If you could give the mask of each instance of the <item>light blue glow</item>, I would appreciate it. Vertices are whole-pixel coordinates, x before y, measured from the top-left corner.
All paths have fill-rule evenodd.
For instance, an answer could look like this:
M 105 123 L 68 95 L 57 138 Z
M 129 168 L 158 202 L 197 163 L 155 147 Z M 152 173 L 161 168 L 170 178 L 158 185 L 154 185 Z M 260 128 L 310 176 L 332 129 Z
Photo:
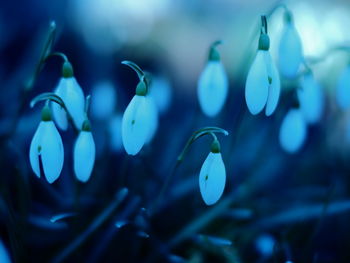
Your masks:
M 131 155 L 136 155 L 141 149 L 145 143 L 147 139 L 150 134 L 150 128 L 151 116 L 150 111 L 149 104 L 145 96 L 141 96 L 135 95 L 127 107 L 124 113 L 122 121 L 122 139 L 123 145 L 127 153 Z
M 152 78 L 152 82 L 149 95 L 153 98 L 156 105 L 159 113 L 161 114 L 165 113 L 168 109 L 171 103 L 172 93 L 172 89 L 169 80 L 164 77 L 160 76 L 155 76 Z
M 342 72 L 339 78 L 336 89 L 336 99 L 339 106 L 344 110 L 349 108 L 350 106 L 350 66 L 347 66 Z
M 265 61 L 265 54 L 267 51 L 258 50 L 257 54 L 249 71 L 246 82 L 245 91 L 245 97 L 248 108 L 251 114 L 255 115 L 261 112 L 267 103 L 269 91 L 269 86 L 268 75 L 266 66 Z
M 122 120 L 122 116 L 120 114 L 116 114 L 114 115 L 113 115 L 109 122 L 109 129 L 108 127 L 109 133 L 109 138 L 110 146 L 111 150 L 115 152 L 119 152 L 121 151 L 123 147 L 121 131 Z
M 11 263 L 10 256 L 9 258 L 8 252 L 2 241 L 0 239 L 0 262 L 3 263 Z
M 101 82 L 94 86 L 92 90 L 91 99 L 91 108 L 90 106 L 92 117 L 99 120 L 105 120 L 111 117 L 115 109 L 116 105 L 116 91 L 112 83 L 108 81 L 103 81 L 105 82 Z
M 278 63 L 279 69 L 282 75 L 287 78 L 293 78 L 297 75 L 300 65 L 303 60 L 303 53 L 301 40 L 293 22 L 287 22 L 282 33 L 281 39 L 279 44 L 278 57 Z
M 323 112 L 324 104 L 324 95 L 320 85 L 316 81 L 311 73 L 304 75 L 301 81 L 301 87 L 298 91 L 298 96 L 302 113 L 303 113 L 305 121 L 310 124 L 313 124 L 319 121 L 322 116 Z
M 81 88 L 74 77 L 69 78 L 61 78 L 59 83 L 54 93 L 60 97 L 61 97 L 74 121 L 76 128 L 80 130 L 85 119 L 85 111 L 84 113 L 85 105 L 85 98 L 83 92 Z M 66 130 L 68 125 L 66 112 L 56 103 L 52 103 L 52 110 L 55 121 L 60 129 Z
M 299 109 L 291 109 L 286 115 L 282 122 L 279 135 L 279 139 L 282 149 L 289 153 L 294 153 L 298 151 L 303 145 L 306 138 L 307 132 L 307 127 L 302 114 Z
M 36 175 L 40 178 L 40 172 L 39 155 L 40 155 L 43 167 L 43 170 L 46 178 L 49 183 L 53 183 L 59 176 L 63 167 L 64 155 L 63 145 L 61 137 L 52 121 L 41 121 L 36 132 L 35 133 L 30 146 L 30 162 L 33 170 Z
M 220 198 L 223 193 L 225 187 L 226 177 L 226 172 L 224 164 L 222 158 L 221 153 L 214 153 L 210 152 L 203 164 L 200 172 L 199 179 L 199 183 L 201 195 L 204 201 L 208 205 L 212 205 L 216 203 Z
M 256 241 L 256 247 L 259 252 L 264 256 L 267 257 L 272 255 L 274 248 L 275 244 L 275 240 L 271 235 L 267 234 L 262 234 L 264 235 L 259 236 Z
M 94 166 L 95 158 L 95 145 L 93 137 L 91 132 L 82 130 L 79 134 L 74 147 L 74 171 L 77 178 L 79 180 L 82 182 L 87 182 L 91 175 Z
M 220 112 L 224 105 L 227 97 L 228 89 L 228 82 L 227 75 L 223 66 L 220 61 L 209 61 L 206 66 L 204 70 L 201 74 L 198 83 L 198 90 L 197 88 L 198 97 L 201 109 L 207 116 L 212 117 L 216 116 Z

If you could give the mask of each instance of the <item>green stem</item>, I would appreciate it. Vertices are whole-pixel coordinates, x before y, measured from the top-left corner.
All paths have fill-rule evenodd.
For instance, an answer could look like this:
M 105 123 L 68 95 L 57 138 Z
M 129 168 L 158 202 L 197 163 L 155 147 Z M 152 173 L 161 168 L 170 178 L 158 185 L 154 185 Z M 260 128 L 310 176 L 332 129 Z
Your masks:
M 141 82 L 142 81 L 143 81 L 145 77 L 145 73 L 143 71 L 138 65 L 131 61 L 124 60 L 124 61 L 120 62 L 124 65 L 126 65 L 133 69 L 137 74 Z
M 63 62 L 69 62 L 68 58 L 67 57 L 64 53 L 60 52 L 53 52 L 46 56 L 45 61 L 50 58 L 55 56 L 60 57 L 65 61 Z

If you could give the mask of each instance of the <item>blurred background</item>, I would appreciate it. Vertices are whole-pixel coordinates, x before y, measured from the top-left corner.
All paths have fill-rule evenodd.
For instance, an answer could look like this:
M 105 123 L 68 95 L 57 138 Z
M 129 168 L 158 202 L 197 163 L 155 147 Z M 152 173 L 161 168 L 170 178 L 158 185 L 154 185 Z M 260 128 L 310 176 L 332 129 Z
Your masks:
M 302 43 L 305 57 L 311 59 L 323 58 L 310 66 L 325 95 L 325 108 L 320 121 L 309 127 L 306 141 L 298 153 L 288 154 L 282 150 L 278 140 L 281 123 L 290 106 L 288 91 L 299 85 L 297 81 L 282 80 L 282 95 L 276 112 L 269 119 L 262 114 L 254 117 L 248 112 L 244 97 L 245 80 L 256 51 L 260 27 L 260 15 L 267 13 L 272 57 L 276 61 L 278 44 L 283 27 L 283 8 L 275 8 L 281 1 L 201 0 L 85 0 L 57 1 L 1 1 L 0 6 L 0 137 L 1 142 L 0 211 L 0 262 L 16 262 L 295 262 L 350 262 L 350 256 L 350 180 L 350 112 L 339 108 L 335 99 L 335 87 L 340 74 L 349 62 L 349 51 L 329 52 L 335 46 L 350 46 L 350 1 L 283 1 L 293 13 Z M 91 118 L 97 153 L 93 175 L 85 185 L 76 181 L 73 171 L 72 150 L 76 137 L 72 129 L 61 133 L 65 149 L 64 168 L 57 182 L 51 185 L 35 176 L 29 164 L 29 145 L 40 120 L 41 106 L 29 107 L 30 100 L 40 93 L 54 90 L 61 75 L 62 61 L 58 57 L 48 60 L 30 91 L 24 90 L 24 85 L 34 72 L 51 20 L 56 22 L 57 32 L 53 50 L 66 53 L 74 68 L 75 76 L 85 94 L 92 94 Z M 158 129 L 152 141 L 135 157 L 127 156 L 121 145 L 119 127 L 122 114 L 134 94 L 138 80 L 135 73 L 120 63 L 129 59 L 153 75 L 154 95 L 159 111 Z M 195 130 L 206 126 L 217 126 L 228 130 L 231 135 L 219 137 L 227 173 L 227 183 L 221 200 L 211 208 L 204 204 L 199 193 L 198 177 L 201 166 L 209 152 L 211 139 L 204 138 L 195 143 L 170 182 L 157 213 L 149 212 L 186 141 Z M 200 110 L 197 97 L 197 81 L 207 61 L 209 45 L 219 39 L 224 43 L 218 48 L 229 79 L 229 91 L 225 106 L 217 118 L 207 118 Z M 94 114 L 94 99 L 102 89 L 112 98 L 112 114 L 106 120 Z M 130 191 L 121 201 L 116 196 L 124 186 Z

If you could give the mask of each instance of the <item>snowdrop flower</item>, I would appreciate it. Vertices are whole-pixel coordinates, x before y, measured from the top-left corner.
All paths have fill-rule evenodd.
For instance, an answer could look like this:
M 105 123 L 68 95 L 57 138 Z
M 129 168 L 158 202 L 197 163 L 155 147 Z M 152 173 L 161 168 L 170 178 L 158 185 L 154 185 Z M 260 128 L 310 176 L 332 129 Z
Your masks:
M 225 168 L 220 151 L 220 145 L 217 139 L 215 139 L 211 146 L 211 151 L 204 162 L 201 169 L 199 177 L 199 184 L 201 195 L 204 201 L 208 205 L 212 205 L 216 203 L 220 198 L 223 193 L 225 185 L 226 179 L 226 172 Z
M 3 263 L 11 263 L 10 257 L 6 248 L 3 242 L 0 239 L 0 262 Z
M 350 106 L 350 66 L 347 66 L 343 71 L 340 76 L 337 84 L 336 93 L 336 99 L 339 106 L 344 110 L 349 108 Z
M 152 115 L 151 103 L 147 95 L 148 91 L 148 82 L 146 82 L 145 76 L 143 72 L 137 65 L 133 63 L 128 61 L 121 62 L 127 65 L 134 69 L 138 74 L 140 81 L 137 86 L 136 90 L 136 94 L 131 101 L 127 107 L 124 113 L 122 120 L 122 139 L 123 145 L 126 151 L 130 155 L 136 155 L 147 141 L 150 137 L 152 125 L 152 118 L 155 118 Z
M 152 78 L 152 79 L 150 91 L 150 95 L 153 99 L 155 103 L 159 113 L 162 114 L 166 112 L 170 106 L 172 94 L 171 86 L 169 82 L 169 80 L 162 76 L 156 76 Z
M 158 126 L 158 110 L 156 106 L 155 102 L 152 96 L 148 95 L 147 96 L 147 102 L 149 105 L 148 104 L 150 118 L 149 119 L 149 133 L 147 137 L 146 142 L 147 143 L 151 142 L 153 138 L 156 133 Z
M 267 32 L 266 18 L 262 18 L 265 24 L 265 33 L 262 32 L 260 36 L 258 51 L 249 71 L 246 82 L 245 91 L 245 98 L 249 111 L 254 115 L 260 113 L 265 106 L 265 112 L 266 116 L 270 116 L 276 108 L 279 100 L 280 92 L 280 81 L 279 74 L 274 63 L 271 58 L 269 51 L 270 41 Z
M 218 50 L 217 52 L 216 46 L 221 43 L 218 41 L 213 43 L 210 49 L 209 56 L 207 64 L 204 69 L 199 78 L 197 92 L 200 106 L 205 115 L 212 117 L 216 116 L 220 112 L 223 107 L 227 97 L 228 89 L 228 79 L 224 68 L 220 60 L 220 56 Z
M 300 109 L 293 108 L 288 112 L 282 122 L 279 134 L 279 138 L 280 144 L 283 149 L 284 150 L 289 153 L 294 153 L 298 151 L 303 145 L 307 134 L 307 126 L 305 122 L 304 118 L 300 110 Z
M 115 152 L 120 152 L 123 147 L 121 132 L 122 118 L 122 116 L 118 114 L 116 114 L 110 119 L 109 123 L 108 132 L 109 130 L 110 146 L 111 150 Z
M 321 88 L 314 78 L 312 73 L 310 72 L 304 75 L 301 81 L 301 87 L 298 91 L 298 97 L 300 102 L 301 112 L 303 113 L 305 121 L 309 124 L 313 124 L 319 121 L 323 113 L 324 101 L 323 93 Z
M 99 120 L 103 120 L 107 119 L 111 117 L 115 108 L 116 102 L 116 92 L 114 87 L 112 83 L 106 81 L 97 84 L 92 91 L 91 102 L 91 113 L 94 118 Z
M 303 60 L 303 53 L 301 40 L 297 31 L 294 24 L 292 13 L 288 10 L 285 14 L 285 26 L 281 38 L 279 45 L 278 56 L 278 61 L 279 67 L 281 74 L 287 78 L 292 78 L 296 77 L 298 71 L 301 64 Z
M 83 124 L 82 128 L 79 134 L 74 147 L 74 171 L 77 178 L 79 180 L 82 182 L 87 182 L 90 177 L 94 165 L 95 159 L 95 145 L 93 137 L 91 131 L 91 126 L 89 121 L 85 120 Z
M 42 113 L 41 121 L 35 133 L 30 146 L 30 160 L 31 166 L 35 174 L 40 178 L 41 172 L 41 168 L 44 173 L 46 178 L 49 183 L 53 183 L 59 176 L 61 172 L 63 166 L 64 156 L 64 152 L 62 140 L 60 135 L 52 120 L 50 108 L 48 106 L 44 106 Z
M 81 88 L 77 82 L 73 74 L 73 69 L 70 63 L 67 60 L 63 65 L 63 69 L 62 71 L 63 77 L 61 78 L 55 91 L 55 94 L 59 96 L 63 101 L 67 109 L 73 120 L 74 124 L 77 129 L 80 129 L 85 119 L 85 114 L 84 110 L 85 104 L 85 98 L 83 92 Z M 53 103 L 52 105 L 53 115 L 56 123 L 61 130 L 66 130 L 68 126 L 67 112 L 59 105 Z

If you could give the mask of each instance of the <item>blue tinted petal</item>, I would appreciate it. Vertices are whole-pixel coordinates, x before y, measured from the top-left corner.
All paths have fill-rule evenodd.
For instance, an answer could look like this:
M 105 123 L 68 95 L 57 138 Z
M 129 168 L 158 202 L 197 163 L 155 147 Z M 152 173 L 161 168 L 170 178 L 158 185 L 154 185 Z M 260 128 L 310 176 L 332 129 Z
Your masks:
M 299 109 L 291 109 L 287 114 L 282 122 L 279 135 L 279 139 L 281 147 L 287 152 L 291 153 L 295 153 L 301 148 L 304 143 L 307 133 L 307 129 L 306 124 L 303 118 L 303 116 Z
M 90 177 L 92 171 L 94 166 L 95 158 L 95 145 L 93 137 L 91 131 L 81 131 L 79 134 L 74 147 L 74 171 L 77 178 L 79 180 L 82 182 L 87 182 Z
M 280 71 L 282 75 L 288 78 L 293 78 L 296 76 L 303 59 L 303 52 L 302 47 L 301 40 L 297 31 L 293 23 L 286 24 L 283 32 L 281 38 L 279 45 L 278 58 L 278 63 Z
M 336 95 L 336 99 L 339 106 L 343 109 L 348 109 L 350 106 L 350 66 L 347 66 L 343 71 L 340 76 L 337 84 Z
M 68 126 L 68 122 L 67 115 L 64 109 L 59 105 L 57 103 L 51 102 L 52 110 L 53 117 L 58 127 L 62 130 L 66 130 Z M 65 86 L 65 82 L 61 81 L 60 81 L 54 93 L 63 99 L 64 96 L 66 92 L 64 91 L 66 90 Z
M 3 242 L 0 239 L 0 262 L 3 263 L 11 263 L 11 261 L 7 250 Z
M 220 61 L 209 61 L 206 66 L 199 79 L 197 91 L 200 105 L 202 110 L 207 116 L 211 117 L 216 116 L 220 112 L 223 107 L 226 100 L 228 89 L 228 81 L 226 73 L 222 64 Z
M 313 124 L 319 121 L 322 115 L 323 111 L 324 103 L 324 99 L 323 92 L 319 84 L 317 83 L 312 74 L 306 74 L 301 81 L 301 89 L 298 89 L 298 96 L 300 104 L 301 110 L 307 123 Z
M 269 76 L 271 77 L 271 84 L 269 85 L 268 94 L 268 98 L 265 111 L 266 116 L 270 116 L 275 110 L 278 104 L 279 99 L 280 95 L 280 91 L 281 87 L 279 74 L 275 65 L 271 58 L 270 53 L 268 52 L 267 51 L 265 55 L 266 59 L 267 71 Z
M 199 179 L 200 192 L 204 201 L 207 205 L 213 205 L 218 201 L 222 194 L 224 190 L 226 179 L 226 172 L 224 164 L 220 153 L 214 153 L 210 152 L 203 164 L 200 172 Z
M 248 108 L 251 113 L 255 115 L 262 111 L 267 102 L 268 96 L 268 91 L 269 85 L 267 71 L 265 61 L 265 54 L 268 51 L 263 51 L 259 50 L 249 71 L 246 82 L 245 91 L 245 97 Z
M 171 101 L 172 94 L 171 85 L 169 81 L 166 78 L 158 76 L 154 76 L 152 79 L 152 82 L 150 91 L 150 95 L 154 100 L 158 110 L 160 114 L 163 114 L 169 108 Z
M 150 118 L 149 107 L 146 96 L 141 96 L 135 95 L 127 107 L 124 113 L 122 121 L 122 139 L 124 147 L 127 153 L 131 155 L 136 155 L 141 149 L 145 143 L 149 135 L 150 123 Z
M 49 183 L 53 183 L 59 176 L 63 167 L 64 155 L 63 145 L 61 137 L 57 130 L 57 129 L 52 121 L 47 121 L 43 123 L 44 128 L 42 138 L 42 152 L 41 156 L 42 158 L 43 169 L 46 178 Z
M 39 155 L 41 152 L 42 147 L 41 146 L 41 139 L 43 134 L 44 128 L 44 122 L 40 122 L 40 123 L 35 133 L 31 142 L 29 155 L 30 159 L 30 163 L 33 170 L 36 175 L 40 178 L 40 172 Z
M 158 111 L 155 103 L 153 97 L 147 95 L 147 100 L 146 100 L 148 104 L 150 117 L 149 118 L 149 133 L 146 140 L 146 143 L 149 143 L 153 138 L 157 130 L 158 126 Z

